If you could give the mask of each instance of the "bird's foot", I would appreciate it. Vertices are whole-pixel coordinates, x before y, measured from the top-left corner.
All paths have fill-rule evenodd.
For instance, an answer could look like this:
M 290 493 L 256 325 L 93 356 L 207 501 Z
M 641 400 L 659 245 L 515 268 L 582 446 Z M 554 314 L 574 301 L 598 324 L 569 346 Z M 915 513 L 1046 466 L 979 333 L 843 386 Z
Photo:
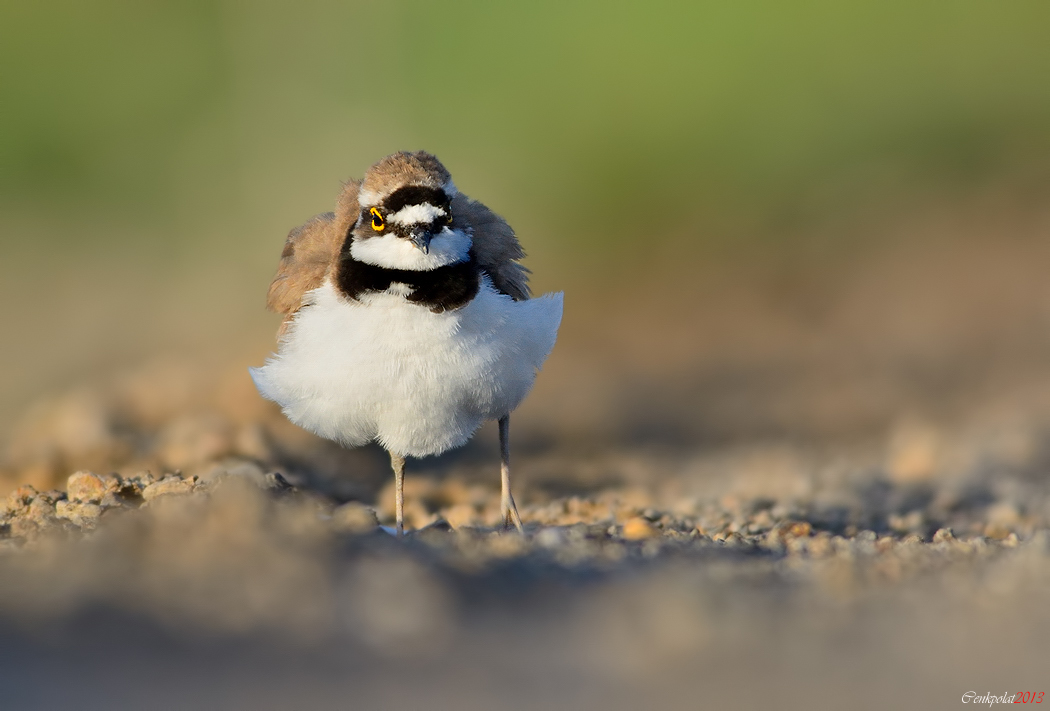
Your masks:
M 507 495 L 502 498 L 501 503 L 501 514 L 504 529 L 509 529 L 512 524 L 520 534 L 524 534 L 522 522 L 515 503 L 512 496 Z

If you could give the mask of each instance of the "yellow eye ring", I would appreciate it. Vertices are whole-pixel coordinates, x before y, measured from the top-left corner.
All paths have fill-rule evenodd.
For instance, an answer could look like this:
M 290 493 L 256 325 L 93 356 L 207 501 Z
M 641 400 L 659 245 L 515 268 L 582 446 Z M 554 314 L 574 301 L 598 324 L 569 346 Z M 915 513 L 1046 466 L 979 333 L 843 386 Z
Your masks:
M 378 232 L 383 230 L 385 227 L 385 223 L 383 217 L 377 207 L 374 207 L 370 209 L 372 229 Z

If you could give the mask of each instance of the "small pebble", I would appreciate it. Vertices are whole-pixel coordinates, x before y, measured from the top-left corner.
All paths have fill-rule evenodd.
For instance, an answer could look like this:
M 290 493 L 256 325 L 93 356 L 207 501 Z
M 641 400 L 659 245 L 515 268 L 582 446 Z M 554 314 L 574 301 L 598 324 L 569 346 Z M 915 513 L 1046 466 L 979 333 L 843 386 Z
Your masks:
M 374 509 L 359 502 L 349 502 L 336 508 L 332 513 L 332 525 L 336 530 L 349 533 L 364 533 L 373 531 L 379 527 L 379 521 Z
M 179 495 L 188 494 L 193 491 L 193 482 L 176 476 L 171 476 L 149 485 L 142 492 L 142 498 L 148 502 L 158 497 L 168 495 Z
M 622 537 L 626 540 L 642 540 L 652 538 L 659 535 L 659 531 L 645 518 L 641 517 L 634 517 L 625 522 L 623 526 Z
M 544 548 L 552 549 L 560 547 L 565 541 L 565 536 L 560 528 L 553 527 L 549 527 L 543 529 L 536 534 L 535 539 L 536 544 Z
M 99 503 L 107 492 L 107 487 L 102 478 L 89 471 L 79 471 L 70 476 L 67 482 L 67 494 L 70 501 Z
M 830 534 L 826 532 L 822 532 L 809 539 L 806 540 L 806 550 L 812 557 L 819 558 L 825 557 L 831 554 L 832 550 L 832 538 Z
M 82 528 L 91 528 L 96 525 L 102 513 L 102 507 L 96 504 L 90 503 L 82 503 L 65 501 L 61 501 L 56 503 L 56 517 L 68 520 L 72 523 Z
M 55 510 L 54 506 L 41 497 L 37 497 L 30 502 L 26 514 L 26 519 L 38 524 L 43 524 L 51 522 L 55 517 Z
M 783 534 L 795 538 L 811 536 L 812 527 L 809 522 L 801 521 L 803 522 L 795 522 L 791 523 L 783 529 Z
M 983 534 L 986 538 L 999 541 L 1006 539 L 1011 533 L 1006 527 L 996 523 L 990 523 L 984 527 Z
M 8 511 L 13 512 L 21 510 L 30 504 L 34 498 L 38 495 L 38 491 L 31 485 L 22 485 L 9 494 L 6 501 L 6 507 Z

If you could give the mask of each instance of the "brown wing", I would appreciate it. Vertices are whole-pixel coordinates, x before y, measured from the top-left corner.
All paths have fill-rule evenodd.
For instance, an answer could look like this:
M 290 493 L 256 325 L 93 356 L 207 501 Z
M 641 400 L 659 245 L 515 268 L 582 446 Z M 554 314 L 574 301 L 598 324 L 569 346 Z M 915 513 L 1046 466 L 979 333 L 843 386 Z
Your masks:
M 359 208 L 358 197 L 360 181 L 350 180 L 345 183 L 337 201 L 336 212 L 318 215 L 291 231 L 287 238 L 276 275 L 270 285 L 267 296 L 267 305 L 270 310 L 284 314 L 285 318 L 278 332 L 278 339 L 282 336 L 292 316 L 301 308 L 304 295 L 322 284 L 329 271 L 336 265 L 344 237 L 357 219 Z
M 462 222 L 473 230 L 472 236 L 475 254 L 480 267 L 489 275 L 496 289 L 516 300 L 527 300 L 530 296 L 528 284 L 528 270 L 516 261 L 526 256 L 513 230 L 508 223 L 481 203 L 459 194 L 452 201 L 453 214 L 457 223 Z
M 270 285 L 267 296 L 267 307 L 274 312 L 290 315 L 300 308 L 303 296 L 308 291 L 320 286 L 329 267 L 333 262 L 339 250 L 339 246 L 336 236 L 330 228 L 334 220 L 334 213 L 326 213 L 314 217 L 288 234 L 276 275 Z

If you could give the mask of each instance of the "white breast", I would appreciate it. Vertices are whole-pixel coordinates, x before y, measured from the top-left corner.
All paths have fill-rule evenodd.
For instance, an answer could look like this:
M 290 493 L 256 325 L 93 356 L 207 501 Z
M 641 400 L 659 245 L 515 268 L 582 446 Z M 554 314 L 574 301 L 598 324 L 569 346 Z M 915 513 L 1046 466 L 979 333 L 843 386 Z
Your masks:
M 308 295 L 307 304 L 296 315 L 277 351 L 263 367 L 250 370 L 261 395 L 280 404 L 290 420 L 319 435 L 354 447 L 372 440 L 403 456 L 428 456 L 464 444 L 484 420 L 500 418 L 517 407 L 531 388 L 537 372 L 553 347 L 562 315 L 562 293 L 517 302 L 495 291 L 485 276 L 477 297 L 458 310 L 437 314 L 394 293 L 371 294 L 356 302 L 343 297 L 329 281 Z

